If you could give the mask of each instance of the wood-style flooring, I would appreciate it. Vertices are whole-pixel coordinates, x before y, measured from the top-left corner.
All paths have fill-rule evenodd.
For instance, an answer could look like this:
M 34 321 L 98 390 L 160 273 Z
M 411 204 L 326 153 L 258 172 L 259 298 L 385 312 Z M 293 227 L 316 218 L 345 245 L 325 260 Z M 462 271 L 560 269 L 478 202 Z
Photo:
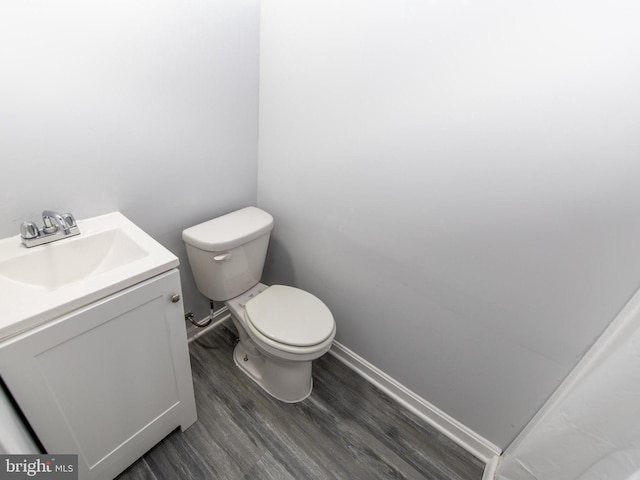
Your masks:
M 177 479 L 268 480 L 338 479 L 351 480 L 394 479 L 481 480 L 484 464 L 402 407 L 328 353 L 313 363 L 314 388 L 310 398 L 296 404 L 281 403 L 266 394 L 234 365 L 232 357 L 234 338 L 230 330 L 223 326 L 190 344 L 192 369 L 199 420 L 184 432 L 176 430 L 119 476 L 118 480 L 173 480 Z

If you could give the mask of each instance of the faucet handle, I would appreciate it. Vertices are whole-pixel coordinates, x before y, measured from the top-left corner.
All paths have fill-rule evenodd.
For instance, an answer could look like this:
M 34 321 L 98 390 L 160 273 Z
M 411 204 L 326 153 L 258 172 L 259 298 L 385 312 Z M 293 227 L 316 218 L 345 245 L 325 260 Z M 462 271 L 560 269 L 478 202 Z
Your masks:
M 34 222 L 26 221 L 21 224 L 20 229 L 20 233 L 22 238 L 26 239 L 30 239 L 37 238 L 40 234 L 39 230 L 37 226 Z
M 61 215 L 63 219 L 69 228 L 72 228 L 77 226 L 75 219 L 71 213 L 65 213 Z

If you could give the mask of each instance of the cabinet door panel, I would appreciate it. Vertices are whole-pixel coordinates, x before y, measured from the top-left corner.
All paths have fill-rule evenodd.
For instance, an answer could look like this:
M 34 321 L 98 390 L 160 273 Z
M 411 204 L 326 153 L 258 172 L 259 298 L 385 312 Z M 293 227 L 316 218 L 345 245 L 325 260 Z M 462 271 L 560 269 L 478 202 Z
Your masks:
M 54 322 L 0 348 L 0 369 L 3 378 L 48 452 L 53 453 L 79 453 L 80 477 L 98 478 L 102 474 L 115 475 L 176 427 L 195 420 L 195 411 L 181 303 L 171 303 L 171 295 L 180 293 L 179 274 L 174 271 L 133 287 Z M 185 415 L 183 410 L 188 407 L 192 415 Z

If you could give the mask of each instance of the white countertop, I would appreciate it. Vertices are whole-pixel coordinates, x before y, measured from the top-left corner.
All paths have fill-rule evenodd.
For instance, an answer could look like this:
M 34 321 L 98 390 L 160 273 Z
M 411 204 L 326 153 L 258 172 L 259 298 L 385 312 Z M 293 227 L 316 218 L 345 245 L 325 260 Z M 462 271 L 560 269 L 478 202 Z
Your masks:
M 0 240 L 0 341 L 48 322 L 60 316 L 169 270 L 179 265 L 178 258 L 119 212 L 77 221 L 81 234 L 29 249 L 24 246 L 19 235 Z

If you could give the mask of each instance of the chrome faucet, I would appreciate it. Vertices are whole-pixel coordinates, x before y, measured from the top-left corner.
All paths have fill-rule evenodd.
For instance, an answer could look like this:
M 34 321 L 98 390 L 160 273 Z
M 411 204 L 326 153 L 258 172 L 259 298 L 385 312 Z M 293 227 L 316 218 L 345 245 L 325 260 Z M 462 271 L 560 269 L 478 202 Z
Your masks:
M 42 212 L 42 216 L 44 225 L 42 231 L 47 234 L 52 234 L 56 232 L 61 228 L 62 228 L 65 234 L 70 235 L 70 228 L 66 221 L 61 214 L 53 211 L 46 210 Z M 52 225 L 52 220 L 55 220 L 59 226 Z
M 43 225 L 42 229 L 39 229 L 35 223 L 28 221 L 22 222 L 20 229 L 20 233 L 23 244 L 27 247 L 32 247 L 40 245 L 80 234 L 80 231 L 72 214 L 68 213 L 62 214 L 48 210 L 42 211 Z

